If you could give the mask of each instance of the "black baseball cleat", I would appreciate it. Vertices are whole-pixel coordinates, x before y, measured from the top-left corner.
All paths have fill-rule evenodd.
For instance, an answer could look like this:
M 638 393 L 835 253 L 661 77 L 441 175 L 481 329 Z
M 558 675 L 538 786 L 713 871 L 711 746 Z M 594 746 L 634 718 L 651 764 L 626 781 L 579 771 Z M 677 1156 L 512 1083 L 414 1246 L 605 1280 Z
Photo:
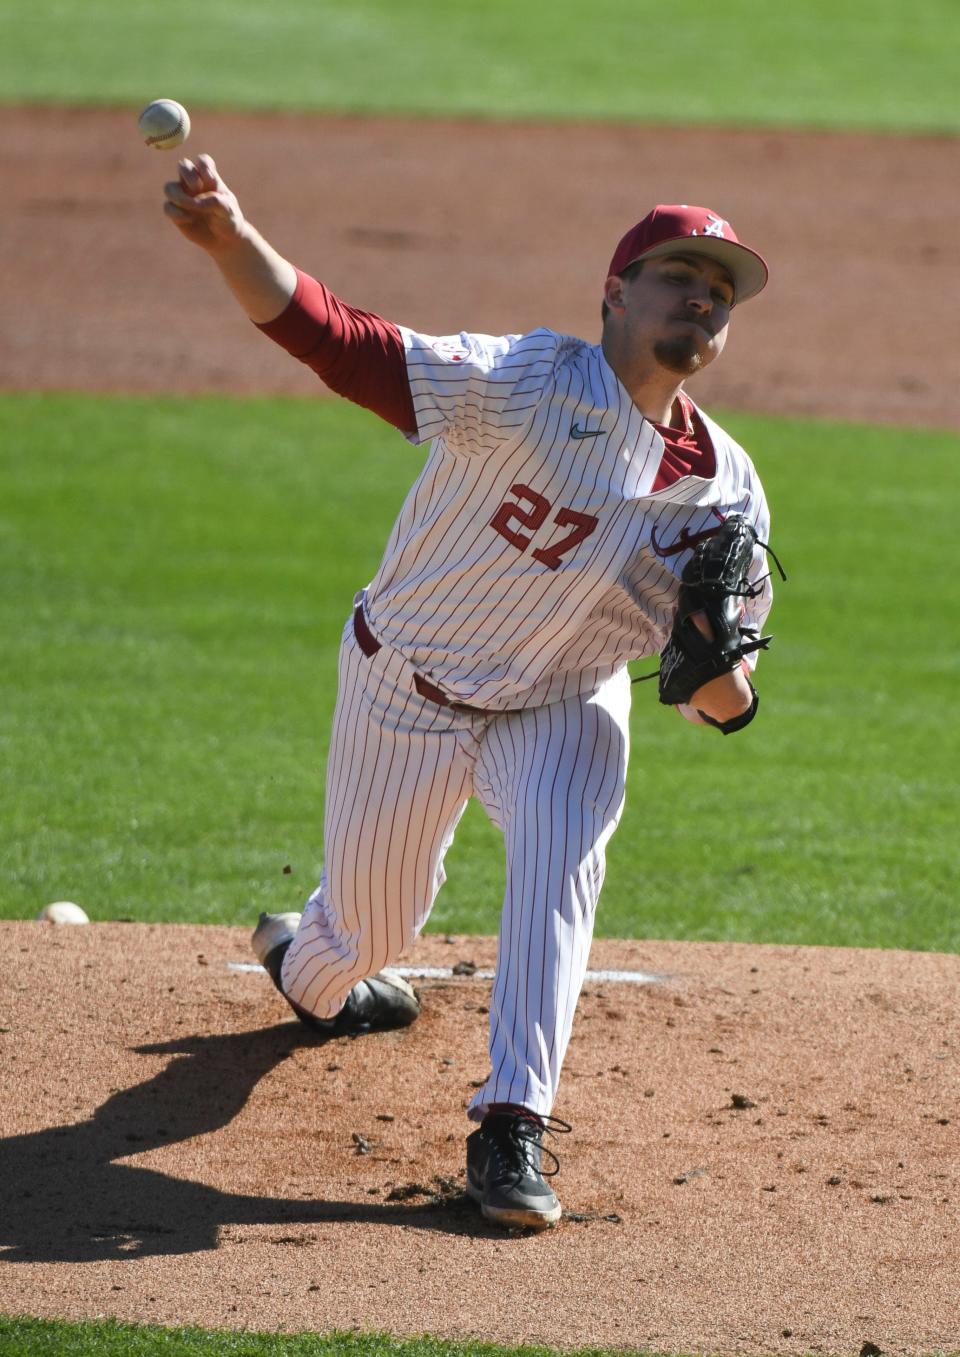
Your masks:
M 557 1156 L 541 1143 L 544 1134 L 567 1133 L 573 1128 L 557 1118 L 541 1116 L 526 1110 L 489 1112 L 479 1128 L 467 1137 L 467 1194 L 480 1204 L 485 1219 L 505 1227 L 543 1229 L 555 1223 L 561 1217 L 561 1204 L 546 1181 L 542 1168 L 543 1154 L 549 1155 L 554 1167 L 545 1176 L 552 1177 L 560 1170 Z
M 330 1036 L 358 1035 L 365 1032 L 398 1029 L 409 1025 L 420 1015 L 420 1003 L 414 990 L 401 976 L 387 970 L 360 981 L 351 989 L 341 1011 L 333 1019 L 319 1019 L 293 1002 L 283 991 L 280 978 L 284 957 L 294 938 L 301 916 L 297 913 L 274 914 L 262 913 L 252 937 L 253 951 L 277 988 L 303 1023 L 314 1030 Z

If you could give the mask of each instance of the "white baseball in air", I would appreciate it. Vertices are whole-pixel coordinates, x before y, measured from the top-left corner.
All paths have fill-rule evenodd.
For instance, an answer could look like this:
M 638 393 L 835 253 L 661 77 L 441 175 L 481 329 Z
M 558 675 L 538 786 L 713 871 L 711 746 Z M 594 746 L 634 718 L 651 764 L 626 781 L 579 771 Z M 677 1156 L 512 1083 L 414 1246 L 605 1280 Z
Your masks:
M 62 901 L 48 904 L 37 916 L 37 920 L 59 925 L 68 924 L 89 924 L 90 921 L 85 911 L 78 905 L 72 902 Z
M 158 99 L 148 103 L 139 116 L 138 125 L 141 136 L 148 147 L 158 150 L 171 150 L 183 143 L 189 135 L 191 127 L 190 117 L 185 108 L 175 100 L 167 99 Z

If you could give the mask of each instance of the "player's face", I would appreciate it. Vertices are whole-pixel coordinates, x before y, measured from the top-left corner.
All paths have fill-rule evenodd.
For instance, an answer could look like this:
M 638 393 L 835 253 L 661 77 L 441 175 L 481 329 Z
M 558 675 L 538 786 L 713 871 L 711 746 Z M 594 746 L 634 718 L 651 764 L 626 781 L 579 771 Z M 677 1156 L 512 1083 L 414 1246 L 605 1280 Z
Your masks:
M 646 261 L 638 273 L 622 282 L 623 337 L 633 357 L 639 362 L 653 360 L 660 366 L 686 378 L 710 363 L 723 351 L 734 295 L 733 281 L 727 270 L 717 262 L 699 255 L 679 253 Z

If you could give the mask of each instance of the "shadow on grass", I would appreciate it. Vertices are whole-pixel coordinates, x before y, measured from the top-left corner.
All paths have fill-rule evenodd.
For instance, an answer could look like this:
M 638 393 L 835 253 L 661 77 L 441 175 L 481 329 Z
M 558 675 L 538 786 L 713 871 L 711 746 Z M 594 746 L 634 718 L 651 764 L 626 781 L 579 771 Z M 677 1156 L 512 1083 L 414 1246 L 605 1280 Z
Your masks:
M 300 1046 L 323 1044 L 325 1040 L 294 1022 L 246 1033 L 202 1036 L 135 1048 L 139 1054 L 169 1054 L 174 1057 L 159 1074 L 141 1084 L 116 1092 L 86 1121 L 0 1140 L 0 1259 L 5 1262 L 79 1262 L 189 1253 L 217 1248 L 220 1227 L 227 1224 L 296 1225 L 344 1221 L 412 1227 L 458 1234 L 494 1235 L 464 1194 L 458 1192 L 417 1203 L 292 1200 L 233 1194 L 156 1171 L 113 1161 L 217 1130 L 239 1113 L 259 1079 Z

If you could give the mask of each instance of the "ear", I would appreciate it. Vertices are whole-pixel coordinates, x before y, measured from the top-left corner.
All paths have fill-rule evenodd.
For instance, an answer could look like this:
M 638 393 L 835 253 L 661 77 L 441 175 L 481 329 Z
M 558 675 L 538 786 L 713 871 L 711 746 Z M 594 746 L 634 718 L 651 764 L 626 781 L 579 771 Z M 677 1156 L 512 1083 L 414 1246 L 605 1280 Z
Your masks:
M 617 275 L 612 275 L 607 278 L 604 287 L 604 299 L 610 310 L 622 310 L 624 305 L 624 279 Z

